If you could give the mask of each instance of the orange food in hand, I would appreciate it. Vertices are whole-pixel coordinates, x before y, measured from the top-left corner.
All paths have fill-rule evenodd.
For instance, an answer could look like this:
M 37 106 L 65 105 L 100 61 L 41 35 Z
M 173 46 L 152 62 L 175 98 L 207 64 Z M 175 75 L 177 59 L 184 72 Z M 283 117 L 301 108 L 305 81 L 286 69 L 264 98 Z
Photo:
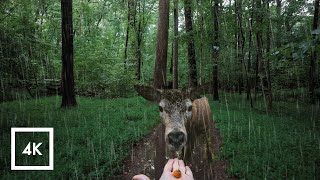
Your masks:
M 178 170 L 173 171 L 172 175 L 176 178 L 180 178 L 181 176 L 181 172 L 178 168 Z

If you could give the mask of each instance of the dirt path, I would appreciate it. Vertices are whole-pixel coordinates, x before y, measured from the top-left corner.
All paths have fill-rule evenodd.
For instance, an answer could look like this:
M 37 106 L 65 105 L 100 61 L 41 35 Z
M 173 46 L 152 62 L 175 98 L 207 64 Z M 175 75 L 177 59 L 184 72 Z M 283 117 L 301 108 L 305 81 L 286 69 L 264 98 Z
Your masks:
M 158 125 L 151 133 L 146 136 L 140 141 L 133 146 L 130 154 L 124 162 L 124 166 L 123 179 L 129 179 L 131 180 L 134 175 L 139 174 L 143 174 L 147 175 L 151 179 L 159 179 L 161 175 L 164 166 L 167 161 L 165 158 L 166 151 L 164 139 L 164 128 L 162 125 Z M 204 146 L 197 146 L 194 151 L 190 162 L 188 165 L 190 166 L 193 172 L 194 176 L 196 180 L 229 179 L 226 172 L 227 162 L 223 160 L 216 159 L 211 163 L 209 163 L 201 157 L 204 152 Z M 211 137 L 211 141 L 213 145 L 213 149 L 215 156 L 219 153 L 219 149 L 221 148 L 222 144 L 222 140 L 218 130 L 216 128 L 214 122 L 210 127 Z

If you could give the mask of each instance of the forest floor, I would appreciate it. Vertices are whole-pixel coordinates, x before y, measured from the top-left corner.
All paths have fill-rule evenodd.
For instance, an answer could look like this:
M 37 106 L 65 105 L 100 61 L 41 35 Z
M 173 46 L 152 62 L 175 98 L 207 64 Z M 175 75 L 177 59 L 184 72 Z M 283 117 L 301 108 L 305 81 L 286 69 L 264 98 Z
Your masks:
M 143 173 L 154 179 L 159 178 L 166 161 L 163 128 L 160 124 L 158 109 L 156 105 L 148 102 L 141 97 L 122 98 L 105 100 L 97 98 L 77 97 L 78 106 L 70 109 L 60 109 L 61 97 L 56 96 L 31 99 L 21 99 L 9 102 L 0 102 L 0 179 L 131 179 L 134 175 Z M 243 179 L 320 179 L 320 104 L 313 105 L 297 100 L 293 102 L 275 101 L 273 105 L 273 112 L 265 113 L 265 104 L 262 98 L 258 99 L 254 104 L 254 108 L 250 108 L 250 104 L 243 95 L 221 92 L 220 101 L 209 101 L 214 118 L 211 128 L 214 153 L 213 162 L 209 164 L 201 158 L 205 149 L 203 146 L 197 146 L 190 162 L 191 167 L 196 179 L 226 179 L 232 177 Z M 10 133 L 11 127 L 54 127 L 54 144 L 55 154 L 54 171 L 10 171 Z M 16 159 L 16 163 L 32 162 L 36 164 L 45 163 L 47 159 L 39 156 L 31 157 L 20 154 Z M 17 150 L 22 151 L 26 144 L 34 136 L 20 135 L 16 144 Z M 44 146 L 44 151 L 49 147 Z
M 123 179 L 132 179 L 133 176 L 139 174 L 143 174 L 147 175 L 151 179 L 159 179 L 163 171 L 163 167 L 164 167 L 167 161 L 166 156 L 166 147 L 164 139 L 164 127 L 160 123 L 154 130 L 133 146 L 130 155 L 126 158 L 124 162 L 124 166 Z M 214 122 L 212 120 L 212 124 L 210 127 L 211 135 L 211 139 L 214 158 L 213 162 L 209 162 L 201 155 L 205 153 L 204 146 L 198 145 L 194 150 L 190 162 L 186 165 L 190 166 L 193 173 L 195 179 L 228 179 L 228 176 L 226 172 L 226 168 L 228 165 L 226 160 L 222 160 L 217 158 L 220 150 L 222 146 L 222 139 L 220 135 L 219 131 L 216 127 Z

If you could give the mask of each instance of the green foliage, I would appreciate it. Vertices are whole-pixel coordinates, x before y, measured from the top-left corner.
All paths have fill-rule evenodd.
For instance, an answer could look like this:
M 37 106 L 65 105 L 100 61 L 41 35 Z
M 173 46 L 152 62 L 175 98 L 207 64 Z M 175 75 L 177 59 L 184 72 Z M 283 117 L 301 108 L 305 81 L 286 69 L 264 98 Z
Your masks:
M 6 100 L 15 99 L 15 95 L 8 92 L 21 92 L 24 88 L 29 89 L 30 94 L 34 96 L 41 95 L 46 95 L 47 84 L 45 83 L 47 79 L 56 80 L 60 80 L 61 70 L 61 14 L 60 1 L 49 1 L 30 0 L 17 2 L 9 1 L 1 1 L 0 21 L 4 22 L 0 24 L 0 63 L 3 65 L 0 67 L 1 87 L 1 100 Z M 136 68 L 136 60 L 133 53 L 129 53 L 127 72 L 124 68 L 124 51 L 125 35 L 127 19 L 126 15 L 127 11 L 125 2 L 120 3 L 116 1 L 101 1 L 97 2 L 73 1 L 74 47 L 74 60 L 76 92 L 81 95 L 96 95 L 100 97 L 111 97 L 128 96 L 132 95 L 132 85 L 137 83 L 135 78 Z M 143 36 L 153 40 L 155 35 L 155 30 L 150 31 L 150 25 L 156 23 L 155 1 L 144 3 L 144 8 L 149 10 L 143 13 L 145 20 L 142 25 L 143 31 Z M 146 61 L 146 64 L 153 64 L 154 58 L 150 58 L 154 52 L 155 43 L 149 42 L 146 47 L 144 37 L 142 40 L 142 62 Z M 129 51 L 133 52 L 135 47 L 129 46 Z M 134 33 L 130 38 L 134 40 Z M 142 13 L 135 16 L 141 17 Z M 146 75 L 148 78 L 153 76 Z
M 137 63 L 137 50 L 141 51 L 141 83 L 152 84 L 155 59 L 158 13 L 158 0 L 136 2 L 130 11 L 134 16 L 133 27 L 129 28 L 127 60 L 124 55 L 126 35 L 128 25 L 128 4 L 124 1 L 87 1 L 73 0 L 74 47 L 74 59 L 76 92 L 80 95 L 107 97 L 131 96 L 133 92 L 131 88 L 133 84 L 140 83 L 136 81 Z M 1 22 L 0 27 L 0 54 L 1 100 L 15 99 L 15 92 L 23 93 L 27 88 L 32 96 L 46 95 L 47 85 L 46 80 L 59 80 L 61 73 L 61 13 L 60 2 L 52 0 L 47 1 L 39 0 L 14 1 L 7 0 L 1 1 L 0 16 Z M 267 27 L 269 22 L 271 26 L 271 49 L 270 54 L 264 54 L 263 61 L 268 57 L 272 61 L 270 65 L 273 89 L 278 92 L 282 89 L 307 88 L 308 68 L 311 49 L 317 49 L 317 42 L 313 42 L 310 30 L 312 18 L 313 5 L 305 1 L 290 1 L 282 3 L 282 9 L 279 16 L 275 2 L 270 2 L 270 11 L 268 15 L 265 2 L 259 9 L 251 0 L 242 0 L 242 9 L 238 9 L 242 16 L 242 26 L 244 34 L 244 64 L 248 61 L 249 51 L 251 51 L 251 60 L 248 75 L 250 80 L 255 78 L 256 56 L 256 31 L 261 29 L 263 36 L 263 45 L 265 50 Z M 223 2 L 219 12 L 219 35 L 220 53 L 218 62 L 220 88 L 229 90 L 238 86 L 238 80 L 240 76 L 244 76 L 238 55 L 240 51 L 237 47 L 236 34 L 240 32 L 237 24 L 235 6 L 232 1 Z M 193 16 L 193 33 L 196 52 L 198 81 L 206 82 L 211 81 L 213 28 L 212 5 L 209 1 L 201 1 L 192 4 Z M 179 81 L 180 87 L 188 86 L 187 40 L 188 36 L 185 31 L 183 8 L 183 2 L 179 1 L 179 70 Z M 170 69 L 172 58 L 173 26 L 173 16 L 170 15 L 167 80 L 171 81 Z M 249 41 L 250 17 L 253 21 L 252 32 L 252 47 L 247 46 Z M 141 49 L 137 47 L 139 23 L 141 23 Z M 256 22 L 256 13 L 264 16 L 263 23 L 259 26 Z
M 78 107 L 66 110 L 58 109 L 60 102 L 60 97 L 54 95 L 53 97 L 22 101 L 16 101 L 0 104 L 0 113 L 1 135 L 0 143 L 1 151 L 0 155 L 1 171 L 1 179 L 45 179 L 91 178 L 106 178 L 117 175 L 122 169 L 122 161 L 128 153 L 133 143 L 149 132 L 155 125 L 159 123 L 157 109 L 153 104 L 148 103 L 140 97 L 136 97 L 128 99 L 121 98 L 107 101 L 98 99 L 88 98 L 77 98 Z M 10 127 L 54 127 L 54 163 L 54 171 L 10 171 Z
M 229 169 L 229 173 L 237 178 L 252 179 L 319 179 L 319 167 L 320 155 L 319 151 L 320 123 L 320 110 L 319 105 L 309 105 L 297 101 L 293 103 L 283 102 L 278 102 L 274 104 L 274 112 L 268 115 L 264 113 L 264 102 L 259 100 L 256 109 L 250 109 L 250 105 L 245 101 L 245 97 L 232 94 L 223 94 L 221 103 L 211 103 L 216 122 L 222 136 L 224 144 L 222 150 L 221 158 L 229 160 L 230 165 Z

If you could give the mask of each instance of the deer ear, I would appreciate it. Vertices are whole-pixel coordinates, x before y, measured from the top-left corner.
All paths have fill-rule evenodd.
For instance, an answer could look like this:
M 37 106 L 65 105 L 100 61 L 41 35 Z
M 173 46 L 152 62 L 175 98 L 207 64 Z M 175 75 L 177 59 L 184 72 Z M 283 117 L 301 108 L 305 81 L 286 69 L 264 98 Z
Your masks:
M 152 87 L 148 86 L 139 85 L 135 85 L 134 87 L 135 89 L 138 93 L 139 94 L 147 100 L 150 101 L 156 102 L 160 102 L 161 98 L 161 96 L 162 90 L 156 89 Z
M 212 92 L 212 87 L 213 83 L 212 82 L 208 82 L 208 83 L 203 84 L 199 86 L 193 88 L 189 88 L 187 91 L 187 93 L 191 100 L 197 99 L 198 98 L 202 95 L 207 94 Z

